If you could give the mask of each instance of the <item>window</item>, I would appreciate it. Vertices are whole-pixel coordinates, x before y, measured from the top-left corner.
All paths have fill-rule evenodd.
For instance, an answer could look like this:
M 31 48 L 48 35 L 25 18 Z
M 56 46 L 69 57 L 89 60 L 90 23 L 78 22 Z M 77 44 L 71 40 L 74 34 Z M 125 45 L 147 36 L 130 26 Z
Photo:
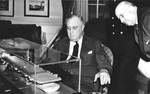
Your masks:
M 109 18 L 109 13 L 108 0 L 88 0 L 88 20 L 95 18 L 99 18 L 100 17 L 105 18 Z

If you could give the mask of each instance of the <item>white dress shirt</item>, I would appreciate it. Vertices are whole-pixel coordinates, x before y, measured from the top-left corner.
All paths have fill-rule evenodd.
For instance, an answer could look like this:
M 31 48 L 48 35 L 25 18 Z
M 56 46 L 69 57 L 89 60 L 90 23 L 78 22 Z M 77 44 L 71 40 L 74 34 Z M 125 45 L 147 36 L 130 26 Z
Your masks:
M 149 79 L 150 79 L 150 62 L 147 62 L 145 61 L 141 58 L 140 58 L 138 66 L 139 71 L 145 76 Z
M 72 54 L 73 54 L 73 50 L 74 46 L 76 43 L 72 41 L 70 41 L 69 52 L 69 56 L 67 58 L 68 61 L 70 59 Z M 82 45 L 83 35 L 78 41 L 79 46 L 78 51 L 78 58 L 80 58 L 81 47 Z

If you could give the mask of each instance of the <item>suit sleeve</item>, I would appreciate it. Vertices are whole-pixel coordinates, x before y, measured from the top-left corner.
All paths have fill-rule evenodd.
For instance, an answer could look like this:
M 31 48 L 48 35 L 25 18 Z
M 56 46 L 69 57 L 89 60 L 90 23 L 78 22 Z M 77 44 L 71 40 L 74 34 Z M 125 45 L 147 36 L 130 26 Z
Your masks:
M 139 36 L 143 36 L 138 38 L 140 39 L 138 40 L 141 40 L 141 42 L 139 41 L 139 44 L 142 52 L 149 58 L 150 58 L 150 13 L 145 14 L 147 15 L 142 16 L 141 23 L 139 26 L 140 28 L 139 32 L 140 32 Z
M 95 48 L 96 46 L 95 50 L 96 52 L 96 61 L 98 64 L 98 68 L 99 70 L 104 69 L 106 69 L 109 73 L 110 75 L 112 72 L 112 68 L 111 64 L 109 60 L 109 56 L 108 58 L 106 51 L 105 53 L 103 46 L 102 48 L 101 42 L 97 41 L 96 44 Z

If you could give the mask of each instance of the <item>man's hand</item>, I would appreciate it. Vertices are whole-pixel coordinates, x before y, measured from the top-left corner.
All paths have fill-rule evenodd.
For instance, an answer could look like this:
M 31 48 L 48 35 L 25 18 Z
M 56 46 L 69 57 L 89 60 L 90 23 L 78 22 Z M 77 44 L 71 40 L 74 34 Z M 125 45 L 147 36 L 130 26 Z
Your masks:
M 110 84 L 110 76 L 107 70 L 103 69 L 95 75 L 94 82 L 96 82 L 99 77 L 100 79 L 100 84 L 102 85 L 106 84 Z

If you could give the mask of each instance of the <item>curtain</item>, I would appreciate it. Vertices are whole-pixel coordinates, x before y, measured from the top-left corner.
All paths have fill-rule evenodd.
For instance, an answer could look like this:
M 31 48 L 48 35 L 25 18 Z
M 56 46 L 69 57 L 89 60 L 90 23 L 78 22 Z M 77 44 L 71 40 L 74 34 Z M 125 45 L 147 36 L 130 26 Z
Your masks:
M 62 28 L 60 32 L 60 38 L 66 37 L 67 35 L 66 27 L 65 22 L 67 16 L 73 13 L 74 13 L 75 1 L 76 0 L 62 0 L 63 16 L 63 24 Z

